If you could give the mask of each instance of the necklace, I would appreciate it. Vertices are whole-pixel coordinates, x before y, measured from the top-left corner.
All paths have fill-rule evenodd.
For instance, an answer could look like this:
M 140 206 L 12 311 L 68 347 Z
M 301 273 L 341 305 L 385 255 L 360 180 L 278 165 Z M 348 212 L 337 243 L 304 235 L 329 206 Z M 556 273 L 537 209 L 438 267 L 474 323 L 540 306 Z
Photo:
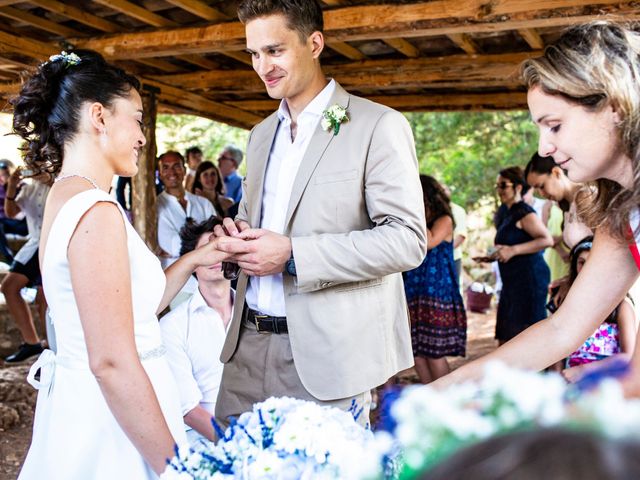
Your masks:
M 63 180 L 75 177 L 81 178 L 85 180 L 91 184 L 95 189 L 100 189 L 96 182 L 92 179 L 89 177 L 79 174 L 63 174 L 65 175 L 58 176 L 55 180 L 56 183 Z

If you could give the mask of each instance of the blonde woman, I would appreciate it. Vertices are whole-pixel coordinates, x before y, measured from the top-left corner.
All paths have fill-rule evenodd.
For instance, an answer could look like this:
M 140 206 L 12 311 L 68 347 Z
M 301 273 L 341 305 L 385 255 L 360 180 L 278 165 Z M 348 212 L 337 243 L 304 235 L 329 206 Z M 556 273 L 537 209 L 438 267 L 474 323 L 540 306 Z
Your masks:
M 525 61 L 522 67 L 523 78 L 528 88 L 528 102 L 532 117 L 539 130 L 539 155 L 552 157 L 574 183 L 595 182 L 598 194 L 585 214 L 585 222 L 596 231 L 590 258 L 559 309 L 554 315 L 534 325 L 492 353 L 461 368 L 439 381 L 439 386 L 480 376 L 486 361 L 499 359 L 513 366 L 540 370 L 567 356 L 581 345 L 596 329 L 601 322 L 621 301 L 639 275 L 640 257 L 637 244 L 640 240 L 640 74 L 640 34 L 623 25 L 608 21 L 600 21 L 570 28 L 555 44 L 547 47 L 543 56 Z M 636 351 L 632 360 L 632 372 L 625 379 L 626 394 L 640 396 L 640 352 Z M 630 226 L 636 238 L 630 236 Z

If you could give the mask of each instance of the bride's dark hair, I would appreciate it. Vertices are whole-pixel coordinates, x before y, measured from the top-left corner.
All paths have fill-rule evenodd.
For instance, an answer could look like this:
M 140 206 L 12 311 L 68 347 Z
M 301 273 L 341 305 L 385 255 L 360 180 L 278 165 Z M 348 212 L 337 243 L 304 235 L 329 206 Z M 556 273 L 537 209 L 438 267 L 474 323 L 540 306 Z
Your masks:
M 139 90 L 140 84 L 138 80 L 121 69 L 108 63 L 99 53 L 89 50 L 77 50 L 72 54 L 59 55 L 40 65 L 35 72 L 26 79 L 18 96 L 9 101 L 14 108 L 13 125 L 13 132 L 23 138 L 26 142 L 23 148 L 25 165 L 36 173 L 46 172 L 55 175 L 61 170 L 64 144 L 72 139 L 77 131 L 80 117 L 80 107 L 86 102 L 98 102 L 108 108 L 112 106 L 114 100 L 119 97 L 126 97 L 132 89 Z

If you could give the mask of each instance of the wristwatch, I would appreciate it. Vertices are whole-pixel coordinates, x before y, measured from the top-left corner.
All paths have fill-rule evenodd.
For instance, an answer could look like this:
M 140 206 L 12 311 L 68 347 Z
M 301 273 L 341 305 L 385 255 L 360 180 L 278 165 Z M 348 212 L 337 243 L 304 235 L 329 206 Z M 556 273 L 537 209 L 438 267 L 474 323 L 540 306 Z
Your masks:
M 296 268 L 294 259 L 293 254 L 293 252 L 289 260 L 288 259 L 285 265 L 285 270 L 289 275 L 293 276 L 297 276 Z

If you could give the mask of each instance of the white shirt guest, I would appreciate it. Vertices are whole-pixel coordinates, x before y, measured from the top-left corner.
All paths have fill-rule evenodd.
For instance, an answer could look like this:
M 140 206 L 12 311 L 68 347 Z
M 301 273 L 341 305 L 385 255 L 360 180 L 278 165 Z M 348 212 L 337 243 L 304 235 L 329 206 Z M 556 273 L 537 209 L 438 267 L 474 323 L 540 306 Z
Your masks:
M 194 271 L 197 278 L 197 288 L 192 297 L 163 317 L 160 322 L 161 329 L 168 360 L 179 389 L 181 407 L 188 439 L 192 445 L 203 439 L 214 440 L 214 431 L 211 421 L 214 411 L 222 374 L 223 366 L 219 359 L 226 335 L 227 327 L 231 318 L 235 293 L 230 286 L 230 282 L 223 277 L 220 263 L 209 267 L 200 267 Z M 203 223 L 190 223 L 182 233 L 182 254 L 208 242 L 214 226 L 221 223 L 217 219 L 211 218 Z
M 164 270 L 176 261 L 180 255 L 180 247 L 181 243 L 179 234 L 180 230 L 184 225 L 187 218 L 191 218 L 197 222 L 202 222 L 209 218 L 217 214 L 211 202 L 207 199 L 190 193 L 185 191 L 183 196 L 185 206 L 184 209 L 177 197 L 166 192 L 159 194 L 157 198 L 158 230 L 158 243 L 161 249 L 168 254 L 160 259 Z

